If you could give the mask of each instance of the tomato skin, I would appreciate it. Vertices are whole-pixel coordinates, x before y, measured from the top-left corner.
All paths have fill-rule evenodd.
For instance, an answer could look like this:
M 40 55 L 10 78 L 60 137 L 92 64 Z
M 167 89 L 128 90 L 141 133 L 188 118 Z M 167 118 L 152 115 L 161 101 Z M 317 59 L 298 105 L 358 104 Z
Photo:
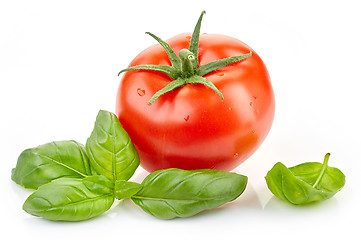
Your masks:
M 262 143 L 270 130 L 273 121 L 275 109 L 275 99 L 268 72 L 262 60 L 249 46 L 238 40 L 224 35 L 214 34 L 201 34 L 199 42 L 199 65 L 203 65 L 209 62 L 237 55 L 246 54 L 252 51 L 252 56 L 212 72 L 203 77 L 212 82 L 222 93 L 224 97 L 223 101 L 217 93 L 202 84 L 188 84 L 176 89 L 161 96 L 152 104 L 148 104 L 149 99 L 159 90 L 166 86 L 172 79 L 165 74 L 153 71 L 141 70 L 128 71 L 123 76 L 119 86 L 116 101 L 116 113 L 121 123 L 130 136 L 138 151 L 142 167 L 149 172 L 172 167 L 184 169 L 215 169 L 227 171 L 232 170 L 252 155 Z M 131 62 L 130 66 L 149 64 L 171 65 L 169 58 L 163 48 L 158 44 L 145 49 Z M 167 42 L 176 53 L 189 46 L 191 33 L 184 33 L 171 38 Z

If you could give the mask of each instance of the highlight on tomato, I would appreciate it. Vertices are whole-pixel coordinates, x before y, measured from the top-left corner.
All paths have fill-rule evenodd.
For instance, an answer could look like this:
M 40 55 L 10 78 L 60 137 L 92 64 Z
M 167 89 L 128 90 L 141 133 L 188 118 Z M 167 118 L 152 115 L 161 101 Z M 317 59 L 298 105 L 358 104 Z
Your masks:
M 201 21 L 205 12 L 203 11 L 199 18 L 193 33 L 183 33 L 164 41 L 152 33 L 147 33 L 156 40 L 157 44 L 146 49 L 136 56 L 127 69 L 120 71 L 119 75 L 124 73 L 119 86 L 116 99 L 116 113 L 123 127 L 127 131 L 139 154 L 141 166 L 149 172 L 165 168 L 198 169 L 214 169 L 228 171 L 238 166 L 253 154 L 263 142 L 271 128 L 275 111 L 275 103 L 274 94 L 268 72 L 264 63 L 254 50 L 241 41 L 231 37 L 219 34 L 200 34 Z

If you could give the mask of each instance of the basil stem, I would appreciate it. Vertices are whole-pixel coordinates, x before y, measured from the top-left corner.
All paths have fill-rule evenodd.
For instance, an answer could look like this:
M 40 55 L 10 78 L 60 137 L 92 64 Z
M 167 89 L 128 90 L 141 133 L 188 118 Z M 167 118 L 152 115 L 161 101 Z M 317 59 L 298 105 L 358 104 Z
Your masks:
M 329 153 L 327 153 L 323 163 L 313 162 L 308 162 L 289 168 L 288 168 L 283 164 L 279 162 L 274 165 L 272 169 L 268 172 L 265 178 L 269 189 L 275 196 L 287 202 L 297 205 L 307 204 L 320 201 L 331 198 L 333 196 L 339 191 L 341 190 L 345 183 L 345 176 L 339 169 L 328 166 Z
M 139 192 L 142 187 L 142 185 L 138 183 L 134 182 L 127 181 L 123 180 L 117 180 L 115 183 L 114 192 L 115 198 L 119 199 L 124 199 L 129 198 L 136 194 L 138 192 Z
M 144 210 L 155 217 L 163 219 L 171 219 L 177 217 L 188 217 L 196 214 L 202 211 L 215 208 L 235 199 L 242 194 L 246 187 L 247 183 L 247 177 L 239 174 L 214 170 L 205 169 L 201 170 L 184 170 L 172 168 L 163 170 L 156 171 L 147 176 L 142 183 L 143 187 L 140 191 L 130 198 Z

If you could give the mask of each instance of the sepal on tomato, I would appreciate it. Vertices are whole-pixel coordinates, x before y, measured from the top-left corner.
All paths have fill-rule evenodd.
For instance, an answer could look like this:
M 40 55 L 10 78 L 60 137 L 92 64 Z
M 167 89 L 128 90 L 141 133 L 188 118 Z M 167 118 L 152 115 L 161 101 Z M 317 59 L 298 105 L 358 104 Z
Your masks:
M 122 70 L 117 74 L 119 75 L 124 72 L 132 70 L 145 70 L 156 71 L 164 73 L 174 80 L 153 95 L 148 104 L 152 104 L 157 98 L 166 93 L 187 84 L 202 84 L 210 88 L 220 96 L 223 101 L 224 98 L 222 94 L 212 82 L 211 82 L 202 76 L 228 65 L 245 59 L 252 56 L 252 52 L 243 55 L 235 56 L 213 61 L 204 65 L 200 66 L 199 65 L 198 57 L 200 29 L 203 16 L 206 13 L 203 10 L 198 20 L 192 35 L 189 48 L 180 50 L 178 56 L 168 44 L 160 38 L 149 32 L 145 32 L 155 39 L 166 51 L 172 66 L 164 65 L 141 65 L 133 66 Z

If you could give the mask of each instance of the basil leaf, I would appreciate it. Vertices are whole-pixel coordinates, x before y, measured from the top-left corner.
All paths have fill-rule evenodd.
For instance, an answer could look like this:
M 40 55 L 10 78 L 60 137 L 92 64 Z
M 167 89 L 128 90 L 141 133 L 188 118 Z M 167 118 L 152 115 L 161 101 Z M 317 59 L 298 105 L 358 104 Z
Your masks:
M 129 198 L 138 192 L 139 192 L 142 187 L 142 185 L 138 183 L 134 182 L 130 182 L 123 180 L 118 180 L 115 182 L 114 193 L 116 198 L 120 200 L 120 199 L 124 199 Z
M 109 179 L 102 175 L 93 175 L 95 176 L 90 176 L 82 179 L 83 184 L 91 191 L 98 194 L 106 194 L 113 193 L 114 189 L 114 184 Z
M 269 189 L 275 196 L 283 200 L 291 203 L 297 205 L 307 204 L 323 200 L 330 198 L 343 188 L 345 181 L 345 176 L 339 169 L 328 166 L 328 161 L 330 154 L 328 153 L 325 157 L 323 164 L 316 162 L 311 162 L 300 164 L 294 167 L 288 168 L 283 164 L 279 162 L 275 164 L 273 168 L 268 172 L 265 178 Z
M 114 197 L 112 193 L 99 194 L 89 190 L 82 181 L 82 179 L 70 178 L 61 178 L 53 181 L 40 187 L 32 194 L 28 197 L 23 206 L 23 209 L 30 214 L 50 220 L 59 221 L 80 221 L 92 218 L 101 214 L 108 210 L 112 205 L 114 201 Z
M 16 168 L 12 169 L 12 175 L 11 177 L 13 181 L 27 188 L 37 189 L 38 187 L 51 181 L 63 177 L 69 177 L 82 178 L 92 174 L 91 173 L 90 164 L 83 145 L 74 141 L 57 141 L 45 144 L 44 144 L 37 147 L 24 150 L 20 155 L 17 162 Z
M 247 183 L 247 177 L 239 174 L 214 170 L 205 169 L 201 170 L 184 170 L 172 168 L 163 170 L 156 171 L 147 176 L 142 183 L 143 188 L 137 193 L 130 198 L 144 210 L 155 217 L 163 219 L 171 219 L 177 217 L 188 217 L 196 214 L 204 210 L 215 208 L 235 199 L 244 191 Z
M 100 110 L 97 116 L 94 128 L 86 143 L 86 150 L 93 168 L 98 174 L 103 175 L 114 182 L 117 180 L 128 180 L 133 175 L 139 164 L 139 156 L 128 134 L 122 127 L 117 117 L 112 113 L 102 110 Z

